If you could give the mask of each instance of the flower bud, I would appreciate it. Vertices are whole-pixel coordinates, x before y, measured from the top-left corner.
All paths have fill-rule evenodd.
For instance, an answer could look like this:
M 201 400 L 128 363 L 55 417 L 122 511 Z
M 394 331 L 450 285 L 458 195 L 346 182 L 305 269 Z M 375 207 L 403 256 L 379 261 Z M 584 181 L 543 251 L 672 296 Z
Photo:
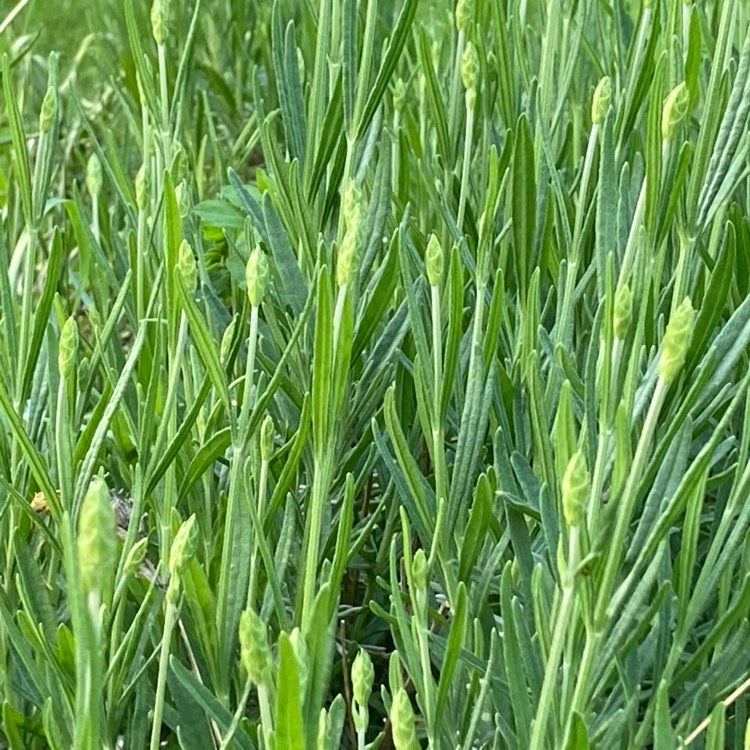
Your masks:
M 64 323 L 60 336 L 58 351 L 58 363 L 59 371 L 62 377 L 67 379 L 72 375 L 75 363 L 78 345 L 78 329 L 75 319 L 72 315 Z
M 88 192 L 92 196 L 100 196 L 103 182 L 102 169 L 102 165 L 96 153 L 92 153 L 87 163 L 86 178 L 86 184 Z
M 364 650 L 360 649 L 352 664 L 351 673 L 351 677 L 354 699 L 357 704 L 362 708 L 366 709 L 372 691 L 372 687 L 374 679 L 374 668 L 370 655 Z
M 458 0 L 455 13 L 455 20 L 457 31 L 466 31 L 466 30 L 472 19 L 474 11 L 474 0 Z
M 437 286 L 443 273 L 444 261 L 443 247 L 434 233 L 429 238 L 425 255 L 426 269 L 427 276 L 430 286 Z
M 461 79 L 466 90 L 475 90 L 477 86 L 479 75 L 479 60 L 475 46 L 468 41 L 461 57 L 460 69 Z
M 191 246 L 187 241 L 183 239 L 180 244 L 178 254 L 177 268 L 184 284 L 189 295 L 193 295 L 197 287 L 197 266 L 193 250 Z
M 57 90 L 53 87 L 49 87 L 45 94 L 40 112 L 39 129 L 41 133 L 47 133 L 52 129 L 57 113 Z
M 154 0 L 151 10 L 151 17 L 152 32 L 155 40 L 158 45 L 163 45 L 166 41 L 169 35 L 170 12 L 171 8 L 171 0 Z
M 420 746 L 417 738 L 414 712 L 407 691 L 402 687 L 395 693 L 390 714 L 393 742 L 396 750 L 419 750 Z
M 477 94 L 476 88 L 471 88 L 465 91 L 465 106 L 468 111 L 474 111 L 475 109 Z
M 88 593 L 106 591 L 112 581 L 117 563 L 117 544 L 115 516 L 106 482 L 98 476 L 92 480 L 84 498 L 80 511 L 77 544 L 80 578 L 83 589 Z
M 427 560 L 424 550 L 421 548 L 415 552 L 412 562 L 412 582 L 415 588 L 419 591 L 425 591 L 427 587 Z
M 571 527 L 576 526 L 581 522 L 585 503 L 589 489 L 589 477 L 584 456 L 580 451 L 576 451 L 569 462 L 564 475 L 562 487 L 562 497 L 563 513 L 567 524 Z
M 275 435 L 275 427 L 273 419 L 270 415 L 267 415 L 264 420 L 261 427 L 261 436 L 260 443 L 261 457 L 262 461 L 270 461 L 273 454 Z
M 182 523 L 175 537 L 170 550 L 169 567 L 170 576 L 183 572 L 190 562 L 194 555 L 197 544 L 197 537 L 196 518 L 194 513 L 187 520 Z
M 126 558 L 124 565 L 124 571 L 127 576 L 133 576 L 138 573 L 145 559 L 148 539 L 145 537 L 136 542 L 131 548 Z
M 352 179 L 344 193 L 342 201 L 342 209 L 345 225 L 345 234 L 338 255 L 336 268 L 337 282 L 339 286 L 347 285 L 356 279 L 359 265 L 361 240 L 362 220 L 362 199 L 361 192 Z
M 667 141 L 671 139 L 677 126 L 684 120 L 688 112 L 689 100 L 689 93 L 685 82 L 681 82 L 670 93 L 667 97 L 664 104 L 662 116 L 662 125 L 661 127 L 663 140 Z
M 251 253 L 246 266 L 245 276 L 246 280 L 248 297 L 250 302 L 253 307 L 258 307 L 261 303 L 263 299 L 269 274 L 268 259 L 257 244 Z
M 142 164 L 137 173 L 135 179 L 135 194 L 137 207 L 142 211 L 146 211 L 148 204 L 150 185 L 145 163 Z
M 606 76 L 599 81 L 593 96 L 591 114 L 592 124 L 597 125 L 601 123 L 605 118 L 610 105 L 612 89 L 610 77 Z
M 677 376 L 683 366 L 692 335 L 695 312 L 689 297 L 685 297 L 670 318 L 663 340 L 662 349 L 658 367 L 659 377 L 666 383 L 672 382 Z
M 627 284 L 622 284 L 616 289 L 614 304 L 614 336 L 622 341 L 626 338 L 632 317 L 632 292 Z
M 257 685 L 265 685 L 270 678 L 272 663 L 272 658 L 265 626 L 256 613 L 251 609 L 246 609 L 242 614 L 240 619 L 239 634 L 241 662 L 247 673 L 250 680 Z

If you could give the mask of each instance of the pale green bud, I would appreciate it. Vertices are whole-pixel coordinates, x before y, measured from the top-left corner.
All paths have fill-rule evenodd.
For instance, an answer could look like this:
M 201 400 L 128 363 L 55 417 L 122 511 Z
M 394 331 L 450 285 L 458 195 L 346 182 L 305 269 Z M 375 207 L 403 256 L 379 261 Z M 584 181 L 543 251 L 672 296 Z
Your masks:
M 464 88 L 468 90 L 476 89 L 480 72 L 479 60 L 476 49 L 473 43 L 468 42 L 461 57 L 460 72 Z
M 470 23 L 474 13 L 474 0 L 458 0 L 455 13 L 455 20 L 457 31 L 465 31 Z
M 257 685 L 266 684 L 269 680 L 273 663 L 267 635 L 266 627 L 255 612 L 251 609 L 246 609 L 242 614 L 240 619 L 239 634 L 241 662 L 247 673 L 250 680 Z
M 169 35 L 169 29 L 171 5 L 171 0 L 154 0 L 151 10 L 151 17 L 152 32 L 155 40 L 158 45 L 163 45 L 166 41 Z
M 342 210 L 345 226 L 350 227 L 358 224 L 361 216 L 362 198 L 362 194 L 354 179 L 350 179 L 343 193 L 342 200 Z
M 64 378 L 68 378 L 72 375 L 75 363 L 79 338 L 77 325 L 73 315 L 65 321 L 61 332 L 58 349 L 58 365 L 60 374 Z
M 661 130 L 663 140 L 667 141 L 671 139 L 677 127 L 685 118 L 688 113 L 689 99 L 689 93 L 685 81 L 675 87 L 666 98 L 663 109 Z
M 261 436 L 260 441 L 261 455 L 262 461 L 269 461 L 273 455 L 275 435 L 275 427 L 273 419 L 270 415 L 267 415 L 264 420 L 261 426 Z
M 177 267 L 188 294 L 193 295 L 197 287 L 197 265 L 194 253 L 192 247 L 184 238 L 179 245 Z
M 145 558 L 147 547 L 148 539 L 144 537 L 136 542 L 131 548 L 126 558 L 124 565 L 124 571 L 127 576 L 134 576 L 140 570 Z
M 471 88 L 465 91 L 465 104 L 467 111 L 474 111 L 476 103 L 477 93 L 476 88 Z
M 142 164 L 137 173 L 135 179 L 135 193 L 137 206 L 141 211 L 145 211 L 148 207 L 149 193 L 150 188 L 149 179 L 145 163 Z
M 41 133 L 47 133 L 52 129 L 57 113 L 57 90 L 53 87 L 49 87 L 46 92 L 40 112 L 39 129 Z
M 421 548 L 415 552 L 412 562 L 412 578 L 413 584 L 418 591 L 425 591 L 427 587 L 427 576 L 428 578 L 427 561 L 424 550 Z
M 354 699 L 359 706 L 366 709 L 372 691 L 372 687 L 374 679 L 374 669 L 372 661 L 367 651 L 360 649 L 352 664 L 351 672 L 351 676 Z
M 584 505 L 589 491 L 589 475 L 583 454 L 578 450 L 570 459 L 563 478 L 562 497 L 563 513 L 567 524 L 572 527 L 577 525 L 582 521 Z
M 415 717 L 411 702 L 406 690 L 402 687 L 395 693 L 390 714 L 393 741 L 396 750 L 419 750 L 420 746 L 416 734 Z
M 616 289 L 614 304 L 614 336 L 622 341 L 626 338 L 631 321 L 632 315 L 632 292 L 627 284 L 622 284 Z
M 103 184 L 102 165 L 96 153 L 92 153 L 87 163 L 86 178 L 86 184 L 88 192 L 92 196 L 100 196 Z
M 591 114 L 592 124 L 597 125 L 603 121 L 606 115 L 610 105 L 612 90 L 611 81 L 609 77 L 605 76 L 599 82 L 596 88 L 593 96 Z
M 175 537 L 170 551 L 169 564 L 169 571 L 171 576 L 178 575 L 185 570 L 194 556 L 197 545 L 198 537 L 195 514 L 192 514 L 187 520 L 182 523 Z
M 80 510 L 77 544 L 80 578 L 83 589 L 88 593 L 105 591 L 112 582 L 118 557 L 117 552 L 116 520 L 106 482 L 99 475 L 91 481 Z
M 672 382 L 678 375 L 683 365 L 692 336 L 695 311 L 689 297 L 685 297 L 681 303 L 674 311 L 670 319 L 663 339 L 662 350 L 658 365 L 659 377 L 666 383 Z
M 346 228 L 343 240 L 338 254 L 336 270 L 338 286 L 343 286 L 352 282 L 356 277 L 358 270 L 360 258 L 362 219 L 362 199 L 361 192 L 353 180 L 350 180 L 342 200 L 342 211 Z
M 427 278 L 431 286 L 437 286 L 443 273 L 444 263 L 444 255 L 442 245 L 434 233 L 429 238 L 425 256 Z
M 267 258 L 257 244 L 251 253 L 246 266 L 245 276 L 246 280 L 248 297 L 250 302 L 253 307 L 258 307 L 262 302 L 265 292 L 269 274 L 269 268 Z

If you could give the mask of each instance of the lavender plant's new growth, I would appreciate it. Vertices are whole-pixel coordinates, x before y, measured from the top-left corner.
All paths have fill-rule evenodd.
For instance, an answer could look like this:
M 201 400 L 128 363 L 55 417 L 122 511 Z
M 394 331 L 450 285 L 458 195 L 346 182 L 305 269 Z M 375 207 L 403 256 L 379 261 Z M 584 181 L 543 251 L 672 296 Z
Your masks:
M 662 350 L 658 367 L 660 377 L 666 384 L 674 381 L 683 366 L 692 335 L 695 311 L 689 298 L 685 297 L 673 313 L 667 326 L 662 345 Z

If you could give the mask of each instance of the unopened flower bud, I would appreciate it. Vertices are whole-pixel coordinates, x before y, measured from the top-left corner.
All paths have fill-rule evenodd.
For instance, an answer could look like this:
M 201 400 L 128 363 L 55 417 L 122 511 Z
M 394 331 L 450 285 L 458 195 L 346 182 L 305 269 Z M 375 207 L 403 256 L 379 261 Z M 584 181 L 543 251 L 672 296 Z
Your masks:
M 177 268 L 188 293 L 188 294 L 193 295 L 197 287 L 197 266 L 195 256 L 192 247 L 184 238 L 179 245 Z
M 571 527 L 576 526 L 581 522 L 585 503 L 589 489 L 589 476 L 584 455 L 578 450 L 572 457 L 569 462 L 564 475 L 562 489 L 562 497 L 563 513 L 567 524 Z
M 601 123 L 605 118 L 610 105 L 612 91 L 611 80 L 607 75 L 599 81 L 593 96 L 591 114 L 592 124 L 597 125 Z
M 131 548 L 126 558 L 124 565 L 124 571 L 127 576 L 133 576 L 140 570 L 145 558 L 148 541 L 149 540 L 145 537 L 136 542 Z
M 614 304 L 614 334 L 616 338 L 622 340 L 626 339 L 632 316 L 632 292 L 627 284 L 622 284 L 616 289 Z
M 669 383 L 675 379 L 683 366 L 692 335 L 695 312 L 689 297 L 685 297 L 670 318 L 664 337 L 658 368 L 659 376 L 664 382 Z
M 460 72 L 464 88 L 468 90 L 476 89 L 478 81 L 480 68 L 479 64 L 479 60 L 476 49 L 473 43 L 468 42 L 461 57 Z
M 664 104 L 662 116 L 662 124 L 661 128 L 663 140 L 667 141 L 671 139 L 677 127 L 685 118 L 688 112 L 689 98 L 689 93 L 685 82 L 681 82 L 670 93 L 667 97 Z
M 98 476 L 92 480 L 84 498 L 80 511 L 77 544 L 80 578 L 83 589 L 88 593 L 105 591 L 112 581 L 117 563 L 117 544 L 115 516 L 106 482 Z
M 142 211 L 146 211 L 148 204 L 150 186 L 145 163 L 142 164 L 137 173 L 135 179 L 135 194 L 137 207 Z
M 197 537 L 196 518 L 194 513 L 185 521 L 181 525 L 175 537 L 171 547 L 169 561 L 169 571 L 171 576 L 178 575 L 188 566 L 194 555 L 197 544 Z
M 171 0 L 154 0 L 151 10 L 151 17 L 152 32 L 155 40 L 158 45 L 163 45 L 166 41 L 169 35 L 170 12 L 171 8 Z
M 372 687 L 374 679 L 374 669 L 372 661 L 367 651 L 360 649 L 355 658 L 351 670 L 351 676 L 354 699 L 359 706 L 366 709 L 372 691 Z
M 268 262 L 265 255 L 257 244 L 251 253 L 246 266 L 245 276 L 249 301 L 253 307 L 258 307 L 261 303 L 263 299 L 269 274 Z
M 421 548 L 415 552 L 412 562 L 412 578 L 413 584 L 418 591 L 425 591 L 427 587 L 427 560 L 424 550 Z
M 342 201 L 342 209 L 345 225 L 345 234 L 338 255 L 336 268 L 337 282 L 340 287 L 349 284 L 355 280 L 358 272 L 360 257 L 362 221 L 362 199 L 361 192 L 352 179 L 344 193 Z
M 65 322 L 61 331 L 58 349 L 58 365 L 60 374 L 64 378 L 68 378 L 72 375 L 75 363 L 78 345 L 78 329 L 75 319 L 72 315 Z
M 96 153 L 92 153 L 87 163 L 86 178 L 86 184 L 88 192 L 92 196 L 100 196 L 103 184 L 102 167 L 101 162 Z
M 239 634 L 241 662 L 247 673 L 250 680 L 257 685 L 263 685 L 269 680 L 272 666 L 272 658 L 267 635 L 266 627 L 255 612 L 251 609 L 246 609 L 242 614 L 240 619 Z
M 390 714 L 393 741 L 396 750 L 419 750 L 420 746 L 417 738 L 414 712 L 407 691 L 402 687 L 395 693 Z
M 438 285 L 443 272 L 444 262 L 444 255 L 442 246 L 435 234 L 431 234 L 428 243 L 425 255 L 426 269 L 427 277 L 430 285 L 434 287 Z
M 474 11 L 474 0 L 458 0 L 455 13 L 455 20 L 457 31 L 465 31 L 470 23 L 472 19 Z

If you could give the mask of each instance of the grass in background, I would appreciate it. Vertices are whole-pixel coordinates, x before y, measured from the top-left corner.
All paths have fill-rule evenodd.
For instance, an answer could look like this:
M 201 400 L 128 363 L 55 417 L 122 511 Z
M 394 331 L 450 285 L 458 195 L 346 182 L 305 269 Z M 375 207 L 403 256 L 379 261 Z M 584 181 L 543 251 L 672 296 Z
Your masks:
M 61 36 L 40 26 L 33 2 L 1 34 L 3 107 L 0 123 L 0 326 L 0 743 L 12 748 L 460 748 L 746 748 L 750 573 L 747 355 L 750 338 L 749 136 L 750 12 L 739 2 L 405 2 L 324 0 L 317 3 L 159 0 L 150 6 L 86 3 L 91 20 L 64 6 Z

